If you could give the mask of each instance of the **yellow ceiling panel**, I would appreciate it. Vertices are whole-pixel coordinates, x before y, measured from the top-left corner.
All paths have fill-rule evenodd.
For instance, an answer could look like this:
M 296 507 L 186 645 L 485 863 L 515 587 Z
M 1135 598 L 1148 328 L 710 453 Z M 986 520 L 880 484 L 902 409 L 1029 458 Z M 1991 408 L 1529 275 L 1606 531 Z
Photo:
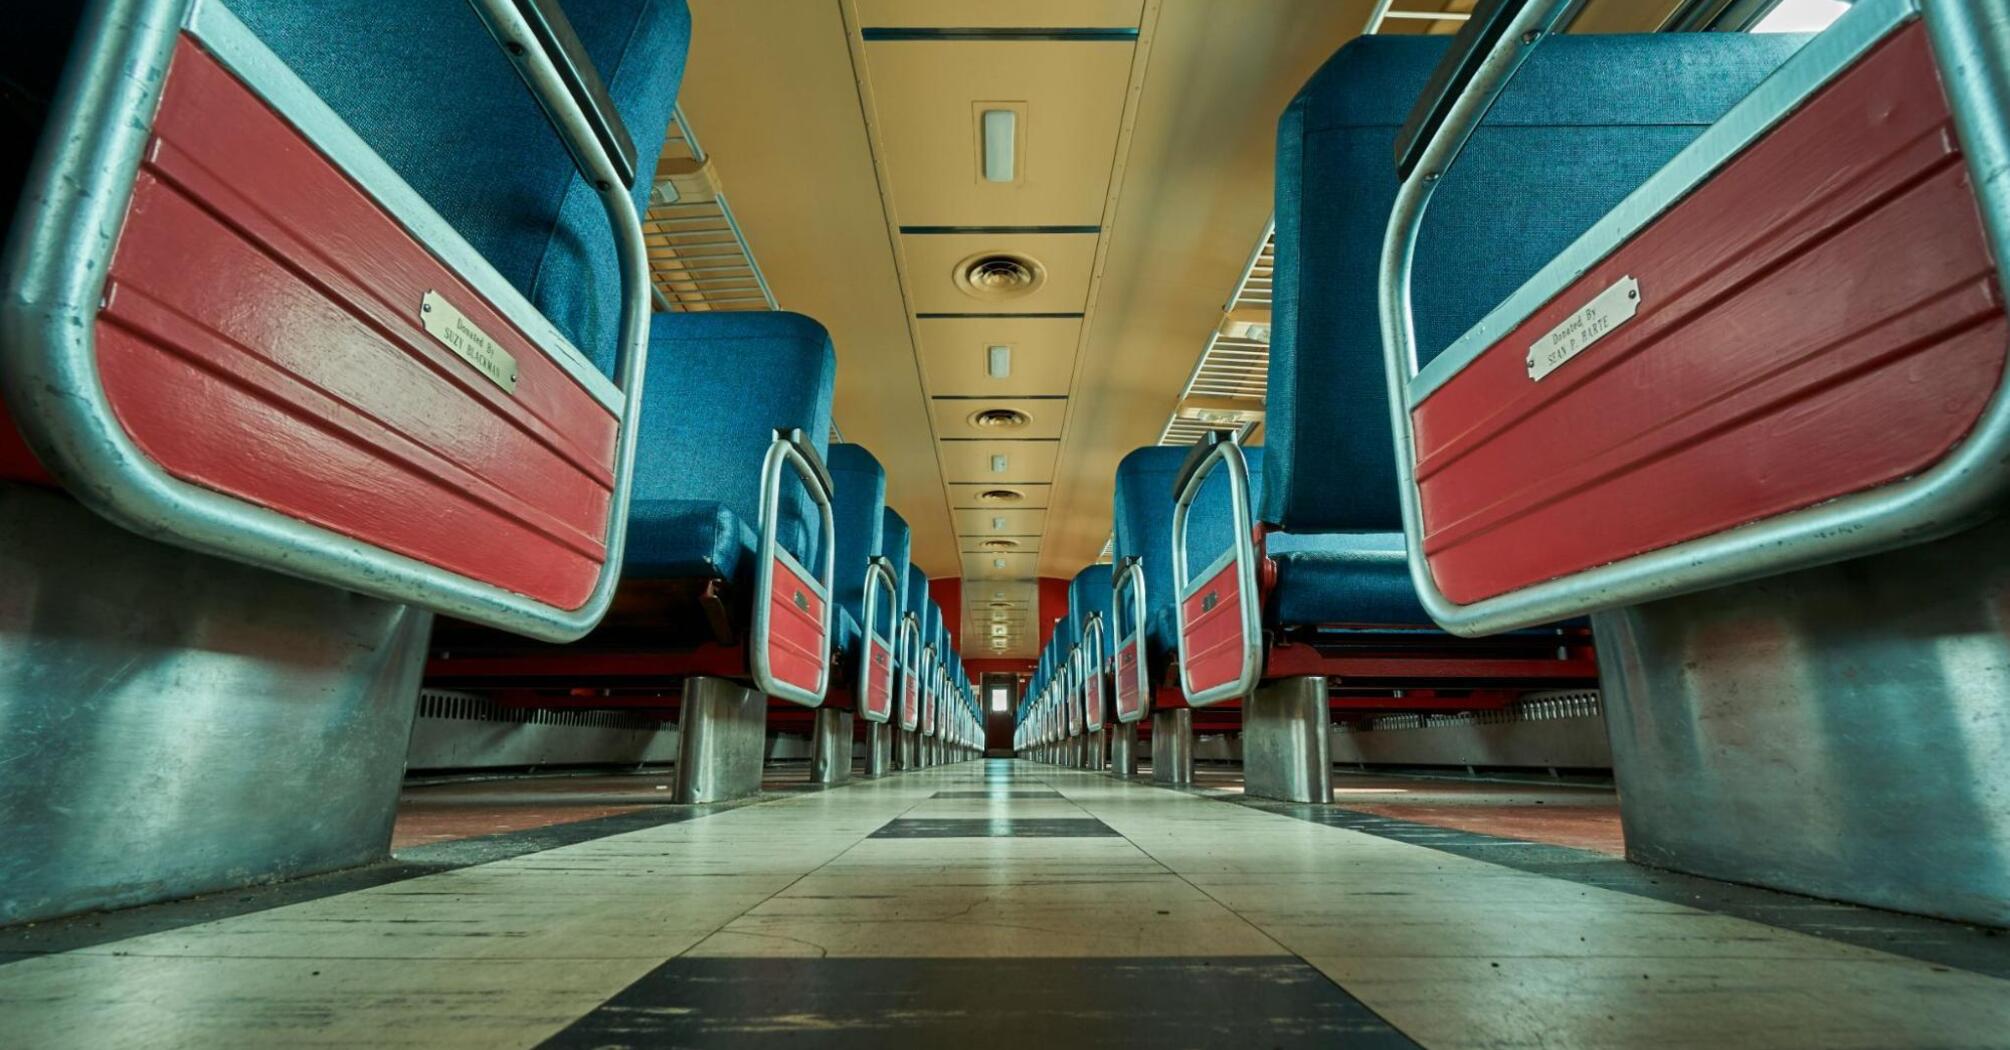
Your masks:
M 967 580 L 963 589 L 964 602 L 963 621 L 967 626 L 962 637 L 963 653 L 966 657 L 1005 656 L 1030 658 L 1037 655 L 1038 625 L 1036 613 L 1037 585 L 1031 580 Z M 1006 628 L 1004 648 L 992 646 L 991 626 L 1000 623 Z M 980 562 L 989 568 L 990 562 Z
M 1037 554 L 974 554 L 963 556 L 966 578 L 980 581 L 1005 580 L 1021 580 L 1029 577 L 1037 570 L 1038 558 Z M 1004 562 L 1004 567 L 997 566 L 997 562 Z
M 1025 482 L 1042 483 L 1051 480 L 1059 444 L 1051 441 L 991 441 L 946 441 L 939 443 L 939 454 L 946 481 L 979 483 L 994 479 L 1001 483 Z M 1006 456 L 1004 471 L 994 471 L 993 456 Z
M 943 438 L 957 438 L 1009 436 L 1015 438 L 1059 438 L 1067 406 L 1066 398 L 1026 399 L 991 398 L 950 398 L 938 397 L 932 400 L 936 434 Z
M 1096 234 L 1001 234 L 904 234 L 900 239 L 907 266 L 914 310 L 920 314 L 982 314 L 1081 313 L 1084 308 L 1097 242 Z M 1007 298 L 988 298 L 965 289 L 958 279 L 980 261 L 1002 256 L 1023 260 L 1039 281 L 1028 292 Z
M 838 353 L 834 416 L 847 439 L 868 447 L 888 470 L 888 502 L 911 523 L 915 562 L 933 576 L 949 575 L 960 566 L 931 434 L 930 418 L 897 269 L 897 247 L 890 239 L 843 9 L 837 4 L 691 0 L 694 41 L 678 99 L 715 161 L 739 223 L 783 307 L 810 315 L 829 329 Z
M 936 395 L 1066 395 L 1073 375 L 1082 322 L 1075 318 L 971 317 L 937 317 L 918 321 L 922 363 L 930 391 Z M 1006 346 L 1004 379 L 989 376 L 989 347 Z
M 1042 509 L 1048 507 L 1050 484 L 1019 485 L 954 483 L 948 486 L 951 507 L 957 509 Z M 984 498 L 985 494 L 1006 491 L 1019 494 L 1019 498 L 998 500 Z
M 897 219 L 902 226 L 1007 226 L 1098 225 L 1103 211 L 1135 45 L 1131 40 L 1007 40 L 985 39 L 877 41 L 867 38 L 865 53 Z M 1013 179 L 990 182 L 983 171 L 982 112 L 992 110 L 1015 112 Z
M 1363 27 L 1372 3 L 1325 0 L 1278 0 L 1234 5 L 1235 17 L 1223 17 L 1223 5 L 1202 0 L 1165 0 L 1153 22 L 1148 75 L 1135 108 L 1135 128 L 1115 190 L 1119 204 L 1103 231 L 1110 244 L 1078 368 L 1067 427 L 1042 548 L 1042 574 L 1068 577 L 1096 559 L 1111 531 L 1112 481 L 1117 463 L 1128 451 L 1156 441 L 1270 214 L 1277 116 L 1319 66 Z
M 987 510 L 958 510 L 953 512 L 957 530 L 966 549 L 972 548 L 973 537 L 998 536 L 1029 537 L 1029 546 L 1035 544 L 1044 527 L 1047 512 L 1041 509 Z
M 1137 27 L 1143 0 L 1014 0 L 1010 4 L 985 0 L 858 0 L 857 7 L 860 24 L 869 27 L 965 27 L 980 28 Z

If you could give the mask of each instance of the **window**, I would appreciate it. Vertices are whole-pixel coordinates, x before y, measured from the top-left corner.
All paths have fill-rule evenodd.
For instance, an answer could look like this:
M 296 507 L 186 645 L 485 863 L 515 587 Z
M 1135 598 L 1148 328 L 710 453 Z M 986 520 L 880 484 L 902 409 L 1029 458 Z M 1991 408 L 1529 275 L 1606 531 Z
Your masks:
M 1749 30 L 1755 33 L 1811 33 L 1823 30 L 1849 10 L 1849 3 L 1844 0 L 1781 0 Z
M 990 691 L 990 710 L 995 713 L 1002 713 L 1006 711 L 1008 703 L 1007 688 L 1000 686 L 994 686 Z

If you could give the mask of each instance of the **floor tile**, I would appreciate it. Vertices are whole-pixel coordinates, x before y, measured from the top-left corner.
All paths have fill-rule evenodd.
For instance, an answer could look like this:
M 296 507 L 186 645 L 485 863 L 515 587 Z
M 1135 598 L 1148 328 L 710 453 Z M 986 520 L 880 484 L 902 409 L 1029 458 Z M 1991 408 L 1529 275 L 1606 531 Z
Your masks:
M 1316 971 L 1295 959 L 1213 957 L 1180 959 L 1114 960 L 1059 958 L 957 961 L 898 959 L 677 959 L 663 965 L 543 1045 L 553 1048 L 692 1046 L 858 1048 L 957 1047 L 971 1050 L 1049 1046 L 1143 1046 L 1191 1048 L 1340 1047 L 1368 1050 L 1416 1046 Z
M 1051 838 L 1118 837 L 1118 832 L 1094 818 L 1039 818 L 1023 819 L 1003 816 L 987 818 L 903 818 L 892 821 L 872 834 L 874 838 L 941 838 L 1030 837 Z

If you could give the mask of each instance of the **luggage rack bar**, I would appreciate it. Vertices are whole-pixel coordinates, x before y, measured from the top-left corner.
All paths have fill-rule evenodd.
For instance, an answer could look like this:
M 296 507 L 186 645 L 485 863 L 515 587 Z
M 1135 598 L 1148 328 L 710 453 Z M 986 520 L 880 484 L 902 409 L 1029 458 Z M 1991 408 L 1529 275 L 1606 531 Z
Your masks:
M 696 199 L 666 198 L 666 192 L 677 192 L 670 179 L 660 177 L 643 221 L 644 236 L 649 248 L 655 306 L 661 312 L 707 312 L 717 310 L 775 310 L 780 308 L 723 191 L 707 176 L 696 180 L 705 185 Z M 658 170 L 682 166 L 705 172 L 710 162 L 680 105 L 675 111 Z M 682 224 L 699 224 L 695 229 L 680 228 Z

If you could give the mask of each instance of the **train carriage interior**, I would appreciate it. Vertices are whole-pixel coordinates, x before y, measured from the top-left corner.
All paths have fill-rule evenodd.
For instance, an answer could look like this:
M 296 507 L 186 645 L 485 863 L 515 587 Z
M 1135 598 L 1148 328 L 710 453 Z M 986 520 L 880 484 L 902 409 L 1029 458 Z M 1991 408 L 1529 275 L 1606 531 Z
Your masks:
M 16 5 L 0 47 L 0 917 L 0 1047 L 2010 1047 L 2010 2 L 1987 0 L 50 0 Z

